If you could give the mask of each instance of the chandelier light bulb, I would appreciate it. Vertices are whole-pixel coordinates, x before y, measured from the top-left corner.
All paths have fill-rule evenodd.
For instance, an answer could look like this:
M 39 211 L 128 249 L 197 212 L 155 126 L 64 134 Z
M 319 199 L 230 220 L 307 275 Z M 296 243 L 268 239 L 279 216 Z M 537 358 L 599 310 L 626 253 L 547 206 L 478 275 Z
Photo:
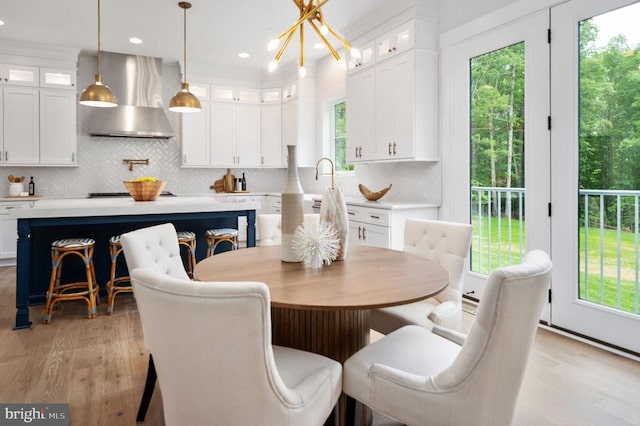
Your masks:
M 300 67 L 299 68 L 299 77 L 301 78 L 305 78 L 306 74 L 306 70 L 304 66 Z
M 359 49 L 355 48 L 351 48 L 350 52 L 353 57 L 357 59 L 361 58 L 361 53 Z
M 320 33 L 324 36 L 326 36 L 329 32 L 329 30 L 327 26 L 323 24 L 320 29 Z
M 278 66 L 278 61 L 276 60 L 274 60 L 270 62 L 268 66 L 268 71 L 271 72 L 275 71 L 276 70 Z
M 278 39 L 273 39 L 269 41 L 268 47 L 268 51 L 272 51 L 276 49 L 280 43 L 280 40 Z

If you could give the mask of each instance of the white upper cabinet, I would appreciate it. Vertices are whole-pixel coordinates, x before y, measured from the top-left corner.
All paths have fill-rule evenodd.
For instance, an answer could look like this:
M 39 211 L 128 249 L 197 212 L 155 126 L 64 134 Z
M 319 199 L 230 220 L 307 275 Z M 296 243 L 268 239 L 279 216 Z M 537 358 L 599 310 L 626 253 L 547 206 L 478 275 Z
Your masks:
M 39 78 L 39 68 L 34 66 L 29 66 L 5 64 L 0 64 L 0 79 L 2 84 L 26 86 L 33 86 L 37 87 L 40 83 Z
M 210 118 L 210 102 L 205 101 L 199 96 L 201 103 L 202 110 L 199 112 L 181 114 L 182 127 L 181 160 L 183 166 L 203 167 L 207 166 L 211 166 Z
M 260 107 L 256 105 L 235 105 L 222 102 L 211 102 L 211 148 L 212 162 L 213 166 L 230 167 L 259 167 L 261 162 L 260 149 L 260 137 L 261 133 L 260 120 Z
M 261 104 L 280 104 L 282 100 L 282 88 L 270 88 L 268 89 L 261 89 Z
M 211 89 L 211 100 L 215 101 L 230 102 L 235 102 L 249 104 L 261 104 L 261 91 L 260 89 L 213 85 Z
M 381 61 L 387 58 L 403 52 L 414 47 L 415 25 L 415 21 L 411 21 L 381 36 L 376 39 L 376 49 L 377 61 Z
M 282 89 L 282 101 L 285 102 L 292 99 L 296 98 L 298 95 L 298 81 L 294 81 L 285 85 Z
M 280 103 L 276 104 L 264 104 L 261 108 L 261 165 L 265 167 L 283 167 L 282 146 L 282 111 Z
M 40 68 L 40 87 L 76 90 L 76 78 L 77 78 L 75 70 L 69 70 L 46 68 Z
M 311 79 L 304 79 L 290 83 L 283 88 L 282 121 L 282 154 L 283 164 L 287 165 L 287 156 L 288 154 L 287 145 L 297 145 L 296 153 L 298 166 L 309 167 L 315 167 L 317 161 L 319 157 L 315 142 L 315 121 L 316 117 L 315 113 L 316 109 L 315 104 L 315 82 Z M 285 94 L 290 95 L 285 98 Z
M 376 64 L 365 71 L 350 73 L 347 78 L 347 157 L 350 163 L 384 161 L 439 161 L 437 108 L 438 102 L 437 23 L 415 19 L 376 39 Z M 415 31 L 421 35 L 421 46 L 416 45 Z
M 40 138 L 39 109 L 39 92 L 38 88 L 11 86 L 4 86 L 3 91 L 3 140 L 2 163 L 6 164 L 25 165 L 37 164 L 39 160 L 39 142 Z
M 357 58 L 349 53 L 348 55 L 347 68 L 349 73 L 356 72 L 375 64 L 376 58 L 375 54 L 376 48 L 376 44 L 375 40 L 363 44 L 358 47 L 358 49 L 360 52 L 360 57 Z
M 75 91 L 52 89 L 40 89 L 39 117 L 40 121 L 40 163 L 50 165 L 77 165 L 76 150 L 77 145 L 76 126 L 76 104 L 77 100 Z
M 211 100 L 211 85 L 204 83 L 190 83 L 189 88 L 190 92 L 198 98 L 201 102 L 204 101 L 206 102 Z M 190 114 L 185 114 L 188 115 Z

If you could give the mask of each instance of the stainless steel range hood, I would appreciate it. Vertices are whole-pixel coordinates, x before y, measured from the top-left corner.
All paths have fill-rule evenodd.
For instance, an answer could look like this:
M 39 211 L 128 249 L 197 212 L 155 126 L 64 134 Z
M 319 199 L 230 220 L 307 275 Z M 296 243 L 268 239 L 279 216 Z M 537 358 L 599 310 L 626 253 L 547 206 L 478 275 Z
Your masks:
M 101 71 L 106 83 L 112 90 L 118 99 L 119 106 L 114 108 L 95 108 L 89 124 L 89 133 L 94 136 L 149 138 L 170 138 L 176 135 L 170 124 L 163 108 L 162 99 L 162 60 L 158 58 L 105 52 L 101 52 Z

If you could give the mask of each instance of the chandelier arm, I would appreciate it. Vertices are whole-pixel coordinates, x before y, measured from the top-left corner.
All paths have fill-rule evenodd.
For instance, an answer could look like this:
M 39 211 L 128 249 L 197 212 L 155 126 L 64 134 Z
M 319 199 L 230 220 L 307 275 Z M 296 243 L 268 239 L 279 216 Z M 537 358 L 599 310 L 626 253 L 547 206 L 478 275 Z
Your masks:
M 280 40 L 288 33 L 299 26 L 302 23 L 310 17 L 321 7 L 330 0 L 322 0 L 314 6 L 310 4 L 311 8 L 307 8 L 304 12 L 296 22 L 290 27 L 286 30 L 281 33 L 277 38 Z
M 342 43 L 347 50 L 351 50 L 352 46 L 343 38 L 329 25 L 325 23 L 326 26 L 330 33 L 337 39 Z
M 340 60 L 340 56 L 337 52 L 322 33 L 315 23 L 310 19 L 308 21 L 311 26 L 319 37 L 327 47 L 330 51 L 333 56 L 336 60 Z
M 299 28 L 300 28 L 300 44 L 299 48 L 300 52 L 299 64 L 300 68 L 304 68 L 304 23 L 302 23 Z
M 298 8 L 302 8 L 303 6 L 302 0 L 292 0 L 296 5 Z
M 291 41 L 298 27 L 294 27 L 290 32 L 282 46 L 276 55 L 275 58 L 276 61 L 279 61 L 282 55 Z

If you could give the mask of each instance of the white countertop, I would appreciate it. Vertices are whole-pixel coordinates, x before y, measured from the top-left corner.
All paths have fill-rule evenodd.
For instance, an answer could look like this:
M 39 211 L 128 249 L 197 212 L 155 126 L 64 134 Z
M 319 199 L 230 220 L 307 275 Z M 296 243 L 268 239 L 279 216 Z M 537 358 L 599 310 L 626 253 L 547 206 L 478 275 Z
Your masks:
M 22 206 L 8 209 L 9 218 L 42 218 L 65 217 L 111 216 L 147 214 L 188 213 L 248 210 L 257 210 L 261 208 L 261 202 L 253 201 L 246 197 L 219 197 L 211 196 L 169 197 L 160 197 L 155 201 L 138 202 L 129 197 L 97 198 L 44 198 L 26 203 Z
M 401 209 L 410 209 L 433 208 L 440 208 L 439 204 L 423 202 L 400 202 L 394 201 L 390 202 L 382 201 L 371 201 L 367 200 L 362 197 L 356 197 L 344 196 L 347 206 L 357 206 L 390 210 Z M 322 200 L 322 197 L 316 197 L 312 200 Z

